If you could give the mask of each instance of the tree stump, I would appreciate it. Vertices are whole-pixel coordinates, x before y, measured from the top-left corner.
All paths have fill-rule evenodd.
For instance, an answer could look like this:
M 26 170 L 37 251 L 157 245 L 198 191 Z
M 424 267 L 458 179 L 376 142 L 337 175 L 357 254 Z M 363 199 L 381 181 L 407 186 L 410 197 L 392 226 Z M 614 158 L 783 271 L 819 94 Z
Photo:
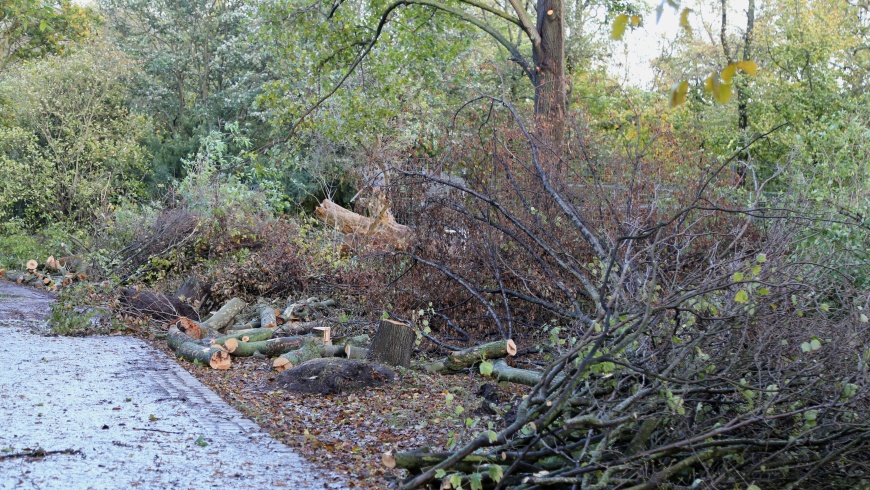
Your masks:
M 409 325 L 391 320 L 382 320 L 373 339 L 368 358 L 372 361 L 394 366 L 409 367 L 411 356 L 416 338 L 416 334 Z

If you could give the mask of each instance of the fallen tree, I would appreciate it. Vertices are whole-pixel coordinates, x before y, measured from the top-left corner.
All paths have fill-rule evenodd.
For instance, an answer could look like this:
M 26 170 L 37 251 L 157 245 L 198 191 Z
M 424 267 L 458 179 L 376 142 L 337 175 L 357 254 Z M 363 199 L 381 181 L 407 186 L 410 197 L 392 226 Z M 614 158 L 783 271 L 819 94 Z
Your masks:
M 374 218 L 369 218 L 344 208 L 326 198 L 315 210 L 315 216 L 330 225 L 334 227 L 346 235 L 346 242 L 353 248 L 359 245 L 370 243 L 376 245 L 388 245 L 400 250 L 406 248 L 411 242 L 413 235 L 409 227 L 396 222 L 391 212 L 385 208 L 379 210 L 379 215 Z
M 471 367 L 483 360 L 490 359 L 496 359 L 508 356 L 515 356 L 517 352 L 516 344 L 510 340 L 492 342 L 476 346 L 463 350 L 454 352 L 444 359 L 427 363 L 421 364 L 417 367 L 424 370 L 435 373 L 446 373 L 460 371 Z

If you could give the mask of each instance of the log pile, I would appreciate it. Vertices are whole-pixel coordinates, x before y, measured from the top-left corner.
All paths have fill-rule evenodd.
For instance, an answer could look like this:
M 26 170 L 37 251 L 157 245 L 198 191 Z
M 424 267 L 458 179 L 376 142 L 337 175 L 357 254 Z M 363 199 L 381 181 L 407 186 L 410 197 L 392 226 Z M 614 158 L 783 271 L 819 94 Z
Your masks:
M 0 277 L 16 283 L 52 292 L 56 292 L 64 287 L 68 287 L 76 283 L 87 281 L 88 277 L 85 273 L 77 272 L 77 268 L 81 265 L 80 259 L 76 256 L 63 257 L 59 259 L 50 256 L 45 262 L 41 263 L 34 259 L 28 260 L 25 265 L 25 271 L 10 271 L 0 268 Z

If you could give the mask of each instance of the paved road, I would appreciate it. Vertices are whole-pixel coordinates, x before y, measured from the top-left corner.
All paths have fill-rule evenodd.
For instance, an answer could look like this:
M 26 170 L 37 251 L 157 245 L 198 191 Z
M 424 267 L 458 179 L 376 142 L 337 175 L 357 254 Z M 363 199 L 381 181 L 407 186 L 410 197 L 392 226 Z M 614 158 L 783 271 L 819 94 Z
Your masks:
M 0 489 L 113 489 L 118 488 L 191 489 L 222 488 L 229 489 L 286 487 L 291 489 L 340 488 L 344 486 L 317 472 L 288 447 L 271 438 L 171 360 L 138 339 L 127 337 L 93 337 L 87 338 L 45 337 L 37 334 L 52 298 L 35 291 L 0 280 L 0 437 Z M 46 451 L 68 451 L 39 458 L 9 457 L 38 449 Z

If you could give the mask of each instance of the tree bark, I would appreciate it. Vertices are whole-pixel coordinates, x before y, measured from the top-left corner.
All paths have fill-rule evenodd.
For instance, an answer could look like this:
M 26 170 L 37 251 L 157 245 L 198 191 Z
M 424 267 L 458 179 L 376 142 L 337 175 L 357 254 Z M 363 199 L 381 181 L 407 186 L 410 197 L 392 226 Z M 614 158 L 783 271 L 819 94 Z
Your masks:
M 275 329 L 269 329 L 259 328 L 236 332 L 211 339 L 212 344 L 223 345 L 230 339 L 239 341 L 252 342 L 262 341 L 272 339 L 275 333 Z
M 305 340 L 305 337 L 282 337 L 259 341 L 239 341 L 235 339 L 228 339 L 225 345 L 229 353 L 236 357 L 249 357 L 257 353 L 261 354 L 267 357 L 275 357 L 293 350 L 300 348 Z
M 247 305 L 244 301 L 238 298 L 233 298 L 225 304 L 205 322 L 209 327 L 219 332 L 224 333 L 231 324 L 235 318 Z
M 269 328 L 277 326 L 277 318 L 275 309 L 270 306 L 266 306 L 261 309 L 260 314 L 260 326 L 263 328 Z
M 359 347 L 348 344 L 344 346 L 345 356 L 349 359 L 367 359 L 369 355 L 370 350 L 367 348 Z
M 493 364 L 493 369 L 492 376 L 499 382 L 504 381 L 532 386 L 537 385 L 542 378 L 542 373 L 535 371 L 511 367 L 507 363 L 504 359 L 498 359 Z
M 457 371 L 471 367 L 484 359 L 495 359 L 507 356 L 514 356 L 517 351 L 515 343 L 511 340 L 491 342 L 453 353 L 449 356 L 441 360 L 419 365 L 420 368 L 430 372 L 443 373 L 447 373 L 453 371 Z
M 416 338 L 416 334 L 409 325 L 391 320 L 382 320 L 372 342 L 369 355 L 369 360 L 394 366 L 409 367 L 412 352 Z
M 368 242 L 378 245 L 389 245 L 399 249 L 404 249 L 412 239 L 412 232 L 407 226 L 397 223 L 389 211 L 384 212 L 378 220 L 363 216 L 340 206 L 326 198 L 315 210 L 315 215 L 321 220 L 344 233 L 351 247 Z
M 205 365 L 208 365 L 215 369 L 225 370 L 230 368 L 231 364 L 231 359 L 229 354 L 220 347 L 205 347 L 197 343 L 190 337 L 174 328 L 170 328 L 167 337 L 167 341 L 170 348 L 180 357 L 191 362 L 199 362 Z
M 533 53 L 535 100 L 534 99 L 535 130 L 548 161 L 552 158 L 556 165 L 562 153 L 562 145 L 567 107 L 567 92 L 566 88 L 564 40 L 565 33 L 564 20 L 565 12 L 563 0 L 537 0 L 537 30 L 540 41 L 539 46 L 533 48 Z

